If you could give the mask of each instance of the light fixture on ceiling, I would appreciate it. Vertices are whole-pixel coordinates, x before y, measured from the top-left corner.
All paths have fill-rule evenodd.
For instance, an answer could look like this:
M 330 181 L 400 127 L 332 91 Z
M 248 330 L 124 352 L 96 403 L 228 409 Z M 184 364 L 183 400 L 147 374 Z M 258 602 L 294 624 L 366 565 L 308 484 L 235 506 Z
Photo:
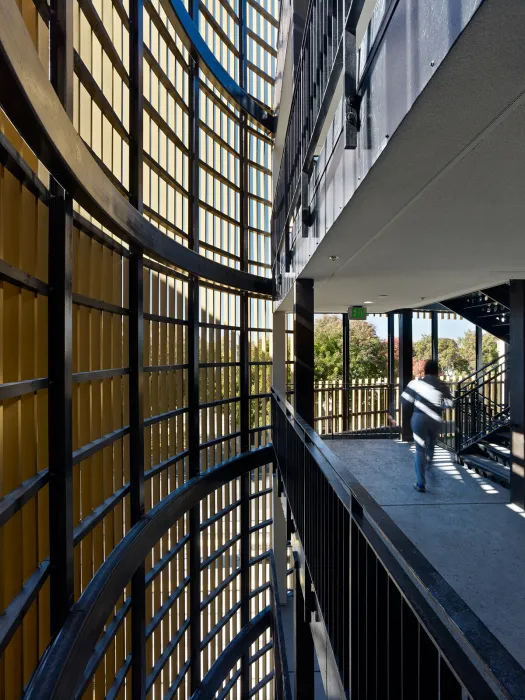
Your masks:
M 337 255 L 333 255 L 329 256 L 330 261 L 333 262 L 337 261 L 339 258 L 339 256 Z
M 385 298 L 389 296 L 386 294 L 380 294 L 379 293 L 378 298 Z
M 365 301 L 364 304 L 373 304 L 376 302 L 372 301 Z

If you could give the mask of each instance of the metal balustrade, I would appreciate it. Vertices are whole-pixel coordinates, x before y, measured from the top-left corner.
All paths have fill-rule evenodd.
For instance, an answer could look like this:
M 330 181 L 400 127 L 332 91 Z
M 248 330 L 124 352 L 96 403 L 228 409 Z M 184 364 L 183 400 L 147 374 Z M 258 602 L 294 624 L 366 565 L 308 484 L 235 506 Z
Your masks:
M 501 645 L 360 484 L 347 471 L 343 479 L 343 465 L 310 426 L 305 423 L 281 394 L 272 390 L 273 442 L 282 486 L 290 508 L 292 527 L 304 555 L 305 576 L 311 581 L 316 619 L 324 622 L 342 686 L 349 697 L 460 700 L 484 698 L 521 698 L 525 696 L 525 671 Z
M 454 407 L 445 409 L 440 441 L 447 448 L 459 454 L 493 432 L 508 425 L 510 421 L 510 409 L 508 375 L 508 354 L 505 354 L 459 381 L 454 391 Z
M 298 228 L 303 231 L 310 224 L 307 200 L 308 179 L 317 145 L 340 75 L 344 70 L 345 112 L 345 126 L 346 146 L 355 149 L 358 109 L 355 31 L 365 0 L 311 0 L 305 20 L 302 42 L 294 78 L 294 88 L 282 159 L 275 189 L 273 231 L 274 252 L 284 249 L 286 255 L 291 248 L 289 237 Z M 285 268 L 290 263 L 285 259 Z M 279 274 L 284 270 L 275 270 Z

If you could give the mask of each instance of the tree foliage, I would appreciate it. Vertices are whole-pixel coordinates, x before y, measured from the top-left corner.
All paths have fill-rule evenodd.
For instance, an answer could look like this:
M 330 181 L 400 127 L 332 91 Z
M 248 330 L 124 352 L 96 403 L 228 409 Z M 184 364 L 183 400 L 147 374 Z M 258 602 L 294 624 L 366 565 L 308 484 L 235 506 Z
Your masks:
M 325 381 L 336 382 L 342 380 L 342 319 L 336 315 L 324 315 L 315 319 L 314 330 L 314 375 L 315 381 Z
M 350 381 L 362 379 L 379 379 L 387 376 L 387 341 L 379 338 L 373 324 L 366 321 L 352 321 L 350 325 Z M 336 315 L 324 315 L 316 318 L 314 330 L 315 381 L 338 382 L 343 379 L 342 364 L 342 319 Z M 440 338 L 438 344 L 440 373 L 450 376 L 464 376 L 475 370 L 475 331 L 467 330 L 464 335 L 457 340 L 450 338 Z M 414 362 L 413 367 L 414 377 L 423 374 L 424 362 L 432 356 L 430 335 L 424 335 L 414 343 L 413 352 Z M 498 354 L 497 340 L 494 336 L 484 333 L 482 342 L 483 364 L 487 364 L 497 358 Z M 394 339 L 394 350 L 397 375 L 399 356 L 399 338 Z
M 463 337 L 458 340 L 459 349 L 468 366 L 469 372 L 474 372 L 476 363 L 476 352 L 475 331 L 471 330 L 467 330 Z M 482 339 L 482 364 L 485 365 L 495 361 L 499 355 L 497 341 L 496 337 L 484 332 Z
M 375 327 L 371 323 L 364 321 L 352 321 L 350 327 L 351 327 L 350 338 L 350 377 L 351 381 L 368 378 L 375 379 L 386 377 L 387 373 L 387 343 L 378 337 Z
M 373 325 L 365 321 L 352 321 L 350 335 L 350 380 L 370 378 L 385 378 L 387 369 L 387 345 L 385 341 L 380 339 Z M 335 315 L 324 315 L 316 319 L 314 329 L 315 380 L 334 382 L 341 381 L 343 377 L 342 368 L 342 319 Z

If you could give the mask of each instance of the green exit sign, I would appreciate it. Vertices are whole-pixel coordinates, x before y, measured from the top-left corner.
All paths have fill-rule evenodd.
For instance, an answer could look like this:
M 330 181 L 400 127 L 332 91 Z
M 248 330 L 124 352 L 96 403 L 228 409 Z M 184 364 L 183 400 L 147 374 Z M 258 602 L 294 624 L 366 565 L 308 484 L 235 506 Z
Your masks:
M 366 320 L 367 316 L 367 311 L 366 307 L 358 306 L 354 306 L 349 308 L 349 318 L 352 320 Z

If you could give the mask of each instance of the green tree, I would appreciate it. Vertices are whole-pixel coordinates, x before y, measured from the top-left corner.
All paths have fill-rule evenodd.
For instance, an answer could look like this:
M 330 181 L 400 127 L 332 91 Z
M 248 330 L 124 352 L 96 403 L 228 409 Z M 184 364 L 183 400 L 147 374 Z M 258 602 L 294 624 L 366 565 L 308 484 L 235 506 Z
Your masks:
M 449 338 L 439 338 L 438 342 L 439 364 L 441 374 L 452 376 L 463 375 L 469 372 L 468 363 L 461 352 L 459 344 L 456 340 Z M 413 352 L 415 367 L 420 368 L 422 362 L 432 357 L 431 335 L 423 335 L 418 341 L 414 342 Z
M 342 319 L 336 315 L 324 315 L 315 319 L 314 330 L 314 375 L 315 381 L 325 381 L 336 382 L 342 380 Z
M 458 340 L 459 351 L 467 368 L 467 372 L 471 372 L 475 371 L 476 363 L 476 334 L 474 330 L 467 330 L 463 336 Z M 483 366 L 492 362 L 499 356 L 497 343 L 497 339 L 489 333 L 483 333 L 482 340 L 482 360 Z
M 350 324 L 350 380 L 363 379 L 367 378 L 374 379 L 383 378 L 387 376 L 387 343 L 380 339 L 377 334 L 375 327 L 371 323 L 364 321 L 352 321 Z

